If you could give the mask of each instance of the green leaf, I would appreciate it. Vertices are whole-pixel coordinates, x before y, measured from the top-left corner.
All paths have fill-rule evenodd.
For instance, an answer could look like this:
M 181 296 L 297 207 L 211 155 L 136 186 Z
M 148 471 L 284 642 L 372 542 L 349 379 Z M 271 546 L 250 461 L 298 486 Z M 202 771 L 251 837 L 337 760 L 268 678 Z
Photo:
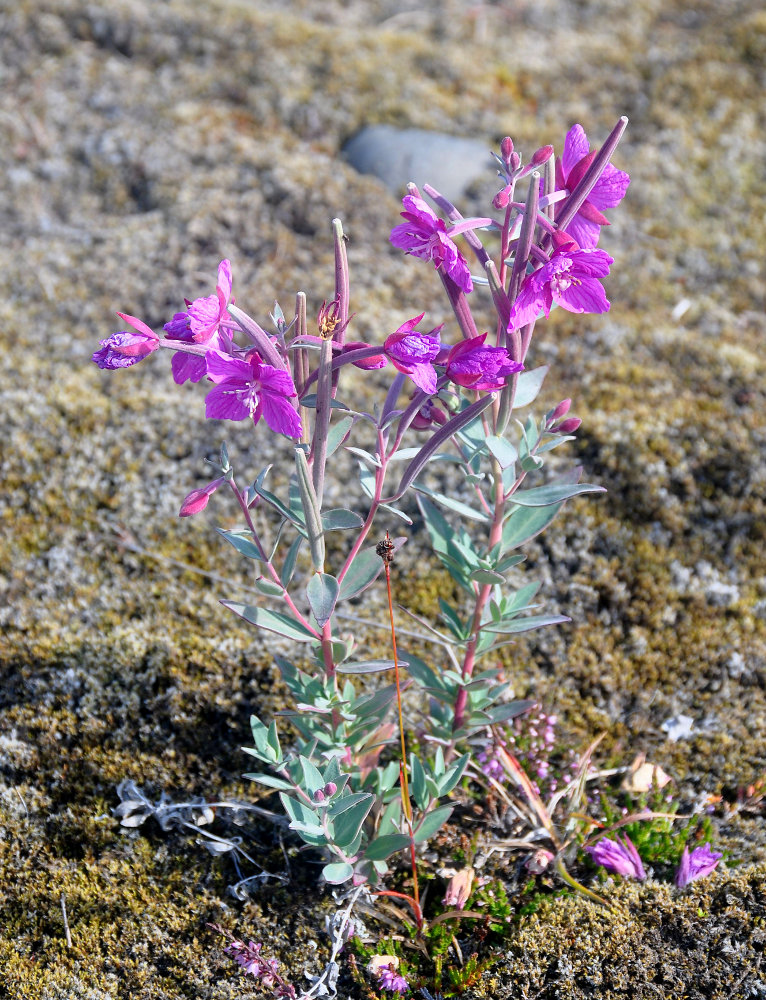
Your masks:
M 326 456 L 329 457 L 334 453 L 343 442 L 353 425 L 354 418 L 350 416 L 344 416 L 332 424 L 328 433 Z
M 293 576 L 297 561 L 298 554 L 303 540 L 303 536 L 298 535 L 291 544 L 284 561 L 280 579 L 284 587 L 287 588 Z
M 489 570 L 480 568 L 471 572 L 470 579 L 478 583 L 485 584 L 500 585 L 504 583 L 505 579 L 503 575 Z
M 497 436 L 491 435 L 486 438 L 486 444 L 492 454 L 497 460 L 501 468 L 504 469 L 511 467 L 518 459 L 518 454 L 517 450 L 513 444 L 505 439 Z
M 375 490 L 375 473 L 365 465 L 358 461 L 359 471 L 359 478 L 361 487 L 363 492 L 368 498 L 373 499 Z
M 323 628 L 332 615 L 339 593 L 340 587 L 336 578 L 328 574 L 322 573 L 316 573 L 311 578 L 307 587 L 307 596 L 310 607 L 319 627 Z
M 347 572 L 340 583 L 340 590 L 338 596 L 338 601 L 346 600 L 358 595 L 371 585 L 383 569 L 382 559 L 378 556 L 374 548 L 368 548 L 359 551 L 353 560 Z
M 259 577 L 253 581 L 253 584 L 258 591 L 265 596 L 272 597 L 282 596 L 284 592 L 284 587 L 280 584 L 276 583 L 272 580 L 264 577 Z
M 393 660 L 380 659 L 376 660 L 361 661 L 340 664 L 336 667 L 337 673 L 358 674 L 375 673 L 395 669 L 395 665 Z M 403 661 L 399 661 L 399 667 L 405 667 L 408 665 Z
M 255 544 L 252 539 L 252 534 L 249 529 L 240 531 L 225 530 L 221 528 L 214 529 L 233 546 L 238 551 L 249 558 L 264 561 L 264 557 Z
M 313 763 L 304 756 L 300 756 L 299 760 L 301 767 L 303 778 L 303 788 L 312 796 L 319 789 L 323 788 L 326 783 L 322 775 Z
M 336 885 L 344 883 L 353 876 L 354 870 L 352 864 L 345 862 L 338 862 L 325 865 L 322 871 L 322 876 L 327 883 Z
M 345 508 L 335 508 L 322 514 L 322 526 L 325 531 L 353 529 L 362 526 L 364 522 L 361 516 L 352 510 Z
M 417 845 L 426 841 L 436 833 L 447 820 L 453 811 L 454 806 L 448 805 L 443 805 L 426 814 L 416 828 L 414 832 L 414 840 Z
M 301 397 L 300 402 L 301 405 L 307 408 L 315 408 L 317 397 L 315 392 L 311 394 L 307 394 Z M 349 411 L 350 408 L 342 402 L 336 399 L 329 400 L 331 409 Z
M 482 626 L 483 631 L 502 634 L 516 634 L 533 630 L 549 625 L 565 623 L 571 621 L 569 617 L 558 615 L 538 615 L 512 619 L 501 619 L 498 623 L 492 622 Z
M 553 521 L 563 506 L 563 502 L 558 504 L 544 507 L 514 507 L 503 525 L 502 542 L 503 550 L 507 551 L 519 547 L 538 534 Z
M 520 490 L 508 497 L 508 502 L 517 505 L 527 507 L 542 507 L 557 504 L 580 494 L 606 492 L 605 488 L 597 485 L 589 484 L 552 484 L 527 490 Z
M 374 795 L 367 793 L 356 793 L 349 796 L 330 808 L 329 814 L 334 826 L 334 834 L 333 841 L 342 849 L 352 844 L 359 834 L 362 826 L 374 803 Z M 348 799 L 354 799 L 352 806 L 339 812 L 338 807 L 343 805 Z
M 523 714 L 535 705 L 534 700 L 520 700 L 496 705 L 487 709 L 493 723 L 499 723 L 507 721 Z
M 444 796 L 454 789 L 462 777 L 471 757 L 471 753 L 466 753 L 454 763 L 438 781 L 438 792 L 439 796 Z
M 545 378 L 549 370 L 549 366 L 542 366 L 535 369 L 523 371 L 518 378 L 514 400 L 514 409 L 523 407 L 533 402 L 538 394 Z
M 412 754 L 410 758 L 412 789 L 412 793 L 415 800 L 416 804 L 421 811 L 427 807 L 429 798 L 425 772 L 423 766 L 415 754 Z
M 437 502 L 442 506 L 466 518 L 483 522 L 488 522 L 488 517 L 485 512 L 472 507 L 458 500 L 448 497 L 429 488 L 419 483 L 414 483 L 413 488 L 420 493 L 424 494 Z
M 299 622 L 281 613 L 262 608 L 225 600 L 220 603 L 231 610 L 240 617 L 259 628 L 276 633 L 290 639 L 301 642 L 314 641 L 317 637 L 316 633 L 310 631 Z
M 276 723 L 273 719 L 269 726 L 267 736 L 267 744 L 274 755 L 274 763 L 279 766 L 282 762 L 283 757 L 279 740 Z
M 288 781 L 271 775 L 259 773 L 246 773 L 242 776 L 248 779 L 278 790 L 292 791 L 293 787 Z
M 385 860 L 393 855 L 410 846 L 410 836 L 399 833 L 393 833 L 380 836 L 368 844 L 365 850 L 364 856 L 366 860 L 373 861 Z
M 314 846 L 321 846 L 327 843 L 326 837 L 321 828 L 321 822 L 319 814 L 291 796 L 281 791 L 280 798 L 284 809 L 290 819 L 290 827 L 298 831 L 306 842 Z

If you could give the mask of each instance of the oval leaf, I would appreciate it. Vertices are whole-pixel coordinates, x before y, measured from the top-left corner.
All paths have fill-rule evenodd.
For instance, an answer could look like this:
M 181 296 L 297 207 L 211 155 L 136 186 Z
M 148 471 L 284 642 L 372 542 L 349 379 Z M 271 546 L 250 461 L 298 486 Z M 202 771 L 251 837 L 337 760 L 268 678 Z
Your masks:
M 307 598 L 313 614 L 321 629 L 328 622 L 333 612 L 340 590 L 340 586 L 336 578 L 328 574 L 318 573 L 311 578 L 307 587 Z
M 343 883 L 353 876 L 354 869 L 351 864 L 344 862 L 327 864 L 322 870 L 322 875 L 326 882 L 334 885 Z

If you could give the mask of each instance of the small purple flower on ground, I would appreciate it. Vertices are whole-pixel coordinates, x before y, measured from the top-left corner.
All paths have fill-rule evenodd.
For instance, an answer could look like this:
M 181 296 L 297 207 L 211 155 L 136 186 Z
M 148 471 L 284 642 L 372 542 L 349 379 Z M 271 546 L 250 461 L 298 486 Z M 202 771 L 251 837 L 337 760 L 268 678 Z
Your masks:
M 604 837 L 594 845 L 585 848 L 596 864 L 624 877 L 639 880 L 643 880 L 646 876 L 640 856 L 627 834 L 624 838 L 618 838 L 614 841 Z
M 220 477 L 203 488 L 191 491 L 186 497 L 183 502 L 179 512 L 179 517 L 186 517 L 194 515 L 204 509 L 207 505 L 211 495 L 226 481 L 225 477 Z
M 279 964 L 276 959 L 266 959 L 260 955 L 262 944 L 251 941 L 247 943 L 233 938 L 224 950 L 228 954 L 238 963 L 246 975 L 251 975 L 258 980 L 263 988 L 272 991 L 273 995 L 279 998 L 287 998 L 293 1000 L 296 996 L 294 987 L 281 978 L 278 971 Z
M 293 381 L 289 373 L 263 363 L 257 351 L 252 351 L 243 359 L 235 358 L 216 350 L 209 350 L 205 357 L 208 377 L 216 384 L 206 397 L 206 418 L 240 420 L 251 417 L 256 425 L 262 415 L 271 430 L 297 439 L 301 434 L 301 422 L 298 414 L 288 399 L 297 395 Z
M 712 851 L 708 843 L 696 848 L 691 852 L 685 846 L 675 878 L 675 883 L 678 888 L 683 888 L 691 882 L 710 874 L 714 871 L 722 857 L 722 853 Z
M 610 224 L 601 210 L 616 207 L 625 195 L 630 181 L 629 175 L 608 163 L 587 198 L 573 219 L 567 226 L 567 230 L 582 248 L 592 248 L 597 245 L 601 227 Z M 571 194 L 597 155 L 597 151 L 590 151 L 587 136 L 582 127 L 576 123 L 566 135 L 562 157 L 556 160 L 556 190 L 568 190 Z
M 424 313 L 407 321 L 386 339 L 384 349 L 386 354 L 398 371 L 408 375 L 418 388 L 431 395 L 436 392 L 437 375 L 432 363 L 442 349 L 438 334 L 442 327 L 438 327 L 426 334 L 419 332 L 415 328 L 422 319 Z
M 446 374 L 451 381 L 464 387 L 476 390 L 493 390 L 503 388 L 509 375 L 522 371 L 524 366 L 520 363 L 512 361 L 506 349 L 483 346 L 487 333 L 477 337 L 462 341 L 451 348 L 446 358 Z
M 432 260 L 437 270 L 442 269 L 458 286 L 465 293 L 471 292 L 473 287 L 469 268 L 465 260 L 448 234 L 444 221 L 438 217 L 422 199 L 408 194 L 402 199 L 405 210 L 401 214 L 406 222 L 395 227 L 391 232 L 390 241 L 393 245 L 409 254 L 425 260 Z
M 92 355 L 92 361 L 101 369 L 112 370 L 128 367 L 136 364 L 159 348 L 159 339 L 156 333 L 139 319 L 125 314 L 117 314 L 138 332 L 122 331 L 114 333 L 108 338 L 100 341 L 100 349 Z
M 597 249 L 566 249 L 557 251 L 546 264 L 526 278 L 512 307 L 508 327 L 511 331 L 533 322 L 542 309 L 547 319 L 554 302 L 572 313 L 603 313 L 609 311 L 610 306 L 599 278 L 608 275 L 613 259 L 605 251 Z
M 400 975 L 396 970 L 392 964 L 379 969 L 378 974 L 379 980 L 378 984 L 379 988 L 386 990 L 392 993 L 405 994 L 409 989 L 409 984 L 404 976 Z

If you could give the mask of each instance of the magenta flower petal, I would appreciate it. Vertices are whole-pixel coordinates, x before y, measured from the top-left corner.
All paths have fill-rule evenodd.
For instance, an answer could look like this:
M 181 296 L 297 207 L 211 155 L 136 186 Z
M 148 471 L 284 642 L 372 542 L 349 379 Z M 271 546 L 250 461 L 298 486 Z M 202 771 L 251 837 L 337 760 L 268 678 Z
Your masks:
M 609 310 L 610 304 L 607 299 L 602 285 L 595 278 L 580 278 L 577 284 L 571 284 L 558 288 L 553 285 L 552 290 L 553 299 L 562 307 L 573 313 L 603 313 Z
M 613 259 L 601 249 L 571 249 L 557 251 L 545 265 L 526 278 L 511 309 L 508 327 L 509 332 L 533 321 L 541 310 L 548 316 L 553 302 L 574 313 L 590 312 L 601 313 L 608 311 L 610 306 L 603 289 L 597 279 L 607 275 Z
M 231 275 L 231 266 L 229 260 L 223 260 L 219 265 L 216 292 L 212 295 L 195 299 L 188 308 L 189 322 L 194 342 L 207 343 L 218 331 L 225 314 L 231 295 L 232 280 Z
M 270 429 L 291 438 L 299 438 L 302 430 L 300 418 L 295 409 L 284 396 L 274 392 L 262 391 L 260 403 L 261 409 L 258 416 L 262 415 Z
M 250 363 L 244 360 L 235 358 L 220 351 L 214 349 L 207 351 L 205 357 L 208 377 L 217 384 L 232 379 L 249 380 L 252 376 L 252 367 Z
M 113 370 L 129 367 L 138 363 L 159 347 L 159 341 L 156 335 L 151 332 L 151 336 L 141 333 L 135 333 L 128 331 L 121 331 L 113 334 L 108 338 L 100 341 L 100 348 L 92 356 L 92 360 L 100 369 Z
M 596 246 L 600 235 L 601 227 L 610 223 L 601 213 L 603 209 L 616 207 L 625 195 L 630 181 L 629 174 L 616 168 L 611 164 L 607 164 L 583 205 L 567 226 L 567 230 L 582 248 L 592 248 Z M 597 153 L 590 151 L 587 136 L 580 124 L 572 126 L 565 139 L 562 156 L 556 165 L 556 190 L 568 190 L 571 194 Z
M 489 391 L 502 388 L 510 375 L 523 369 L 523 365 L 512 360 L 505 349 L 484 346 L 487 334 L 460 342 L 451 349 L 446 360 L 446 375 L 455 383 L 468 388 Z
M 204 509 L 207 505 L 211 495 L 225 482 L 225 478 L 221 477 L 208 484 L 203 488 L 191 491 L 186 497 L 183 502 L 179 514 L 180 517 L 186 517 L 194 515 Z
M 611 840 L 607 838 L 603 838 L 594 845 L 585 848 L 596 864 L 624 877 L 639 880 L 643 880 L 646 876 L 640 857 L 629 837 L 625 836 L 623 839 Z
M 709 844 L 696 848 L 690 853 L 685 846 L 675 878 L 675 883 L 678 888 L 683 888 L 692 881 L 707 876 L 714 871 L 722 857 L 723 853 L 713 852 Z
M 249 384 L 243 380 L 238 381 L 228 380 L 214 387 L 205 397 L 206 413 L 206 419 L 220 419 L 241 420 L 250 416 L 252 411 L 247 401 L 249 394 Z

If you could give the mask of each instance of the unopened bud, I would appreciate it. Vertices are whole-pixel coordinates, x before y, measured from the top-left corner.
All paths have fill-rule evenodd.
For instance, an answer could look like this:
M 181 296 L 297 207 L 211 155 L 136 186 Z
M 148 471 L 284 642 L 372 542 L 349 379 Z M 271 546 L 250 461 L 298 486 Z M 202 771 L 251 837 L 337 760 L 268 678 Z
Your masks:
M 225 476 L 212 482 L 203 488 L 190 492 L 183 501 L 179 514 L 180 517 L 186 517 L 194 515 L 204 509 L 207 505 L 210 497 L 219 487 L 225 480 Z
M 564 420 L 555 428 L 556 432 L 562 434 L 569 434 L 573 433 L 578 429 L 582 422 L 580 418 L 576 417 L 572 417 Z
M 314 793 L 313 792 L 313 797 L 314 801 L 319 802 L 323 802 L 325 799 L 325 793 L 323 789 L 316 789 Z
M 509 201 L 510 191 L 510 187 L 507 186 L 495 195 L 492 202 L 495 209 L 500 210 L 505 208 Z
M 571 406 L 572 401 L 570 397 L 561 401 L 549 415 L 547 422 L 550 425 L 559 420 L 567 414 Z
M 500 146 L 501 156 L 504 162 L 508 164 L 514 151 L 514 147 L 512 139 L 510 137 L 506 136 L 501 142 Z
M 545 145 L 547 146 L 540 147 L 534 154 L 532 158 L 531 163 L 536 167 L 541 165 L 550 159 L 554 152 L 554 149 L 552 145 Z
M 326 796 L 330 797 L 337 792 L 337 785 L 333 782 L 328 782 L 324 787 L 323 791 Z
M 510 167 L 514 172 L 518 169 L 521 162 L 521 158 L 518 153 L 514 152 L 510 158 Z

